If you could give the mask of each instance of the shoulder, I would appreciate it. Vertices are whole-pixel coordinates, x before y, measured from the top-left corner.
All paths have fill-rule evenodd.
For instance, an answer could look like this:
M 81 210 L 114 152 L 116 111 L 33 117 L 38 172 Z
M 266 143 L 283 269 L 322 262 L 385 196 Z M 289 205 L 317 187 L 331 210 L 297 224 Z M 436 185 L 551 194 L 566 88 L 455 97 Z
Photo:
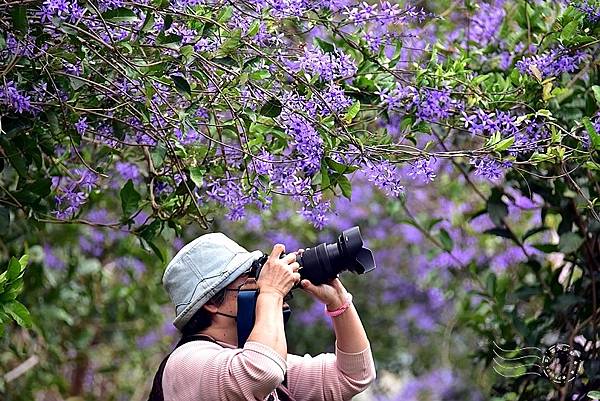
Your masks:
M 192 362 L 197 363 L 202 360 L 208 360 L 218 353 L 228 349 L 218 344 L 211 341 L 201 340 L 196 341 L 191 341 L 176 348 L 169 357 L 167 362 L 166 369 L 169 370 L 176 365 L 184 364 Z

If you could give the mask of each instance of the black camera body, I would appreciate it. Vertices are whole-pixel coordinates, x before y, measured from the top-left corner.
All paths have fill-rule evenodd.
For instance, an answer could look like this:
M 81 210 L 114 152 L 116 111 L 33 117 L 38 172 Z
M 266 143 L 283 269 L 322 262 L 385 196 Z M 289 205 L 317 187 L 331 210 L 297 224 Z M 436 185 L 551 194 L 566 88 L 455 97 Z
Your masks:
M 359 227 L 355 226 L 342 232 L 335 243 L 330 244 L 322 243 L 312 248 L 306 248 L 303 253 L 297 256 L 296 260 L 301 267 L 299 271 L 301 279 L 307 279 L 316 285 L 327 283 L 334 279 L 337 275 L 343 271 L 348 270 L 358 274 L 366 273 L 376 268 L 372 252 L 370 249 L 364 247 Z M 269 255 L 265 255 L 253 262 L 250 272 L 251 276 L 258 278 L 261 270 Z M 286 256 L 282 253 L 281 257 Z

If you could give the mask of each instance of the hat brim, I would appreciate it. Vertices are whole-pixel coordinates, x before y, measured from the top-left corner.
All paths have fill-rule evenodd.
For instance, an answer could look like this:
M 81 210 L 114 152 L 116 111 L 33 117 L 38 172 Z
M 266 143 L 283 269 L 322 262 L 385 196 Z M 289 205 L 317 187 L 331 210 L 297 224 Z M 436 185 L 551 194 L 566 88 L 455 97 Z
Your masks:
M 236 254 L 231 260 L 223 269 L 223 274 L 220 280 L 214 282 L 212 288 L 203 289 L 202 291 L 197 291 L 193 294 L 190 302 L 181 313 L 177 315 L 173 322 L 174 326 L 181 331 L 182 329 L 196 312 L 209 300 L 218 292 L 234 281 L 251 267 L 252 263 L 264 254 L 258 250 L 247 253 L 245 252 Z

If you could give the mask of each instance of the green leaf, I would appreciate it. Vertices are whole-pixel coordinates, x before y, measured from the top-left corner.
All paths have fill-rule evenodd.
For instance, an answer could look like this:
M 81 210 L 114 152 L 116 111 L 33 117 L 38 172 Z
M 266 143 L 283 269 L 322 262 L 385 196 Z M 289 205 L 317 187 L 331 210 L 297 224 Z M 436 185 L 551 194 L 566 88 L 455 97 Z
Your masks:
M 584 241 L 585 240 L 576 233 L 572 232 L 568 232 L 560 236 L 560 240 L 558 246 L 560 252 L 565 253 L 571 253 L 577 251 Z
M 560 36 L 563 41 L 570 41 L 574 36 L 577 30 L 579 23 L 577 20 L 574 20 L 570 22 L 565 26 L 564 26 L 561 32 Z
M 159 260 L 164 263 L 165 261 L 165 259 L 161 251 L 156 245 L 154 242 L 150 241 L 146 241 L 156 256 L 158 256 Z
M 173 81 L 178 92 L 182 94 L 187 96 L 188 98 L 191 97 L 191 88 L 187 80 L 183 77 L 179 75 L 171 75 L 171 77 Z
M 129 22 L 136 21 L 140 18 L 131 10 L 122 6 L 121 8 L 112 9 L 107 11 L 102 14 L 102 17 L 106 20 L 113 22 Z
M 595 390 L 587 393 L 587 397 L 593 400 L 600 400 L 600 391 Z
M 321 188 L 326 188 L 330 186 L 330 179 L 327 167 L 323 164 L 322 163 L 320 171 L 321 177 Z
M 599 150 L 600 150 L 600 135 L 595 129 L 593 125 L 588 117 L 583 117 L 582 122 L 587 131 L 590 138 L 591 145 L 592 145 L 594 149 Z
M 166 153 L 167 151 L 165 146 L 163 142 L 159 141 L 152 151 L 151 154 L 151 158 L 153 165 L 155 169 L 160 169 L 165 159 Z
M 533 247 L 545 253 L 549 253 L 558 252 L 558 245 L 554 244 L 534 244 Z
M 142 26 L 139 32 L 140 35 L 145 33 L 151 30 L 154 26 L 155 21 L 154 16 L 152 11 L 148 11 Z
M 12 256 L 9 262 L 7 273 L 7 277 L 8 281 L 11 281 L 15 279 L 21 274 L 22 270 L 21 265 L 19 262 L 19 260 Z
M 347 174 L 356 171 L 358 168 L 355 166 L 348 166 L 344 164 L 338 162 L 328 157 L 325 160 L 327 164 L 331 169 L 340 174 Z
M 342 192 L 342 195 L 348 199 L 351 200 L 352 191 L 352 187 L 350 182 L 346 176 L 344 175 L 340 175 L 337 179 L 337 184 L 340 188 Z
M 30 328 L 31 326 L 31 318 L 29 312 L 26 307 L 16 300 L 4 305 L 4 311 L 14 319 L 19 325 L 23 327 Z
M 141 199 L 141 195 L 135 190 L 133 183 L 130 178 L 120 191 L 121 204 L 124 217 L 128 218 L 138 209 L 139 203 Z
M 495 235 L 501 237 L 509 239 L 514 239 L 514 238 L 512 234 L 508 229 L 499 227 L 494 227 L 496 228 L 489 229 L 484 231 L 485 234 Z
M 232 53 L 239 48 L 241 39 L 241 29 L 237 28 L 231 32 L 231 34 L 224 42 L 217 51 L 217 56 L 222 57 L 228 55 Z
M 19 260 L 19 263 L 21 267 L 21 271 L 23 271 L 26 267 L 29 261 L 29 256 L 28 254 L 23 254 Z
M 347 111 L 344 117 L 343 118 L 344 122 L 349 123 L 347 124 L 351 123 L 354 118 L 359 113 L 361 104 L 357 99 Z
M 219 14 L 217 20 L 220 23 L 225 23 L 230 20 L 233 14 L 233 6 L 227 6 L 222 9 Z
M 501 152 L 508 149 L 511 145 L 512 146 L 515 141 L 515 137 L 513 136 L 508 138 L 507 138 L 498 142 L 494 145 L 494 150 L 498 152 Z
M 253 37 L 258 33 L 260 26 L 260 21 L 258 20 L 254 20 L 250 26 L 246 34 L 249 37 Z
M 596 85 L 593 85 L 592 88 L 593 93 L 596 101 L 597 105 L 600 106 L 600 86 Z
M 28 30 L 27 9 L 24 5 L 20 5 L 14 7 L 11 11 L 11 16 L 14 28 L 24 34 L 26 34 Z
M 540 227 L 536 227 L 529 230 L 523 235 L 522 240 L 524 241 L 530 237 L 538 233 L 548 230 L 548 227 L 542 226 Z
M 266 104 L 262 106 L 259 112 L 261 115 L 269 117 L 276 117 L 280 114 L 282 109 L 282 105 L 281 103 L 277 98 L 273 97 Z
M 190 168 L 190 177 L 194 183 L 198 188 L 202 188 L 203 182 L 203 177 L 206 170 L 199 167 L 194 167 Z
M 490 273 L 487 277 L 486 282 L 486 290 L 489 295 L 493 297 L 496 295 L 496 290 L 497 278 L 495 274 L 494 273 Z
M 317 37 L 315 37 L 315 40 L 320 48 L 325 52 L 328 53 L 333 53 L 335 50 L 335 46 L 331 43 Z
M 442 228 L 438 236 L 442 245 L 443 249 L 448 252 L 452 251 L 453 247 L 453 241 L 448 231 Z
M 501 198 L 502 196 L 502 192 L 496 188 L 494 188 L 487 202 L 487 210 L 491 220 L 498 226 L 501 226 L 503 218 L 508 215 L 508 208 Z

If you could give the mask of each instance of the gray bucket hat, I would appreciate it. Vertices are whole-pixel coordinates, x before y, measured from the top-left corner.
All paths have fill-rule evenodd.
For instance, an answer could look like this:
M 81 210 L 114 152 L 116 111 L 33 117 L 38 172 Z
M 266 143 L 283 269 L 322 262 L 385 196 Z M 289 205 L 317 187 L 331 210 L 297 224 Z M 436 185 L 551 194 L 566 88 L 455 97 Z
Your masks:
M 173 323 L 180 331 L 196 312 L 219 291 L 231 283 L 250 268 L 253 261 L 259 258 L 263 255 L 261 251 L 249 252 L 222 233 L 209 233 L 201 236 L 184 246 L 169 263 L 164 273 L 162 282 L 172 301 L 175 306 L 176 317 Z

